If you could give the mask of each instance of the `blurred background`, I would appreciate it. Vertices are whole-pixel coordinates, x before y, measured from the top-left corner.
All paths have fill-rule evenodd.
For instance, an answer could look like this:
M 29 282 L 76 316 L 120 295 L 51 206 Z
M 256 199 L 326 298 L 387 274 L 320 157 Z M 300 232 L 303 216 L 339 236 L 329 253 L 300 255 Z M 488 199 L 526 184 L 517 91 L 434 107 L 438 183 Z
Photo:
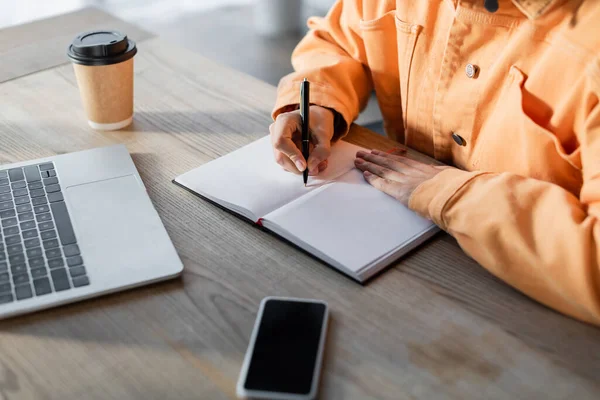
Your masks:
M 282 76 L 292 71 L 290 56 L 295 46 L 306 32 L 306 21 L 309 16 L 324 16 L 336 0 L 49 0 L 0 0 L 0 29 L 92 6 L 103 10 L 154 33 L 168 42 L 176 43 L 213 60 L 239 70 L 276 86 Z M 356 122 L 381 132 L 381 115 L 373 96 L 367 108 Z

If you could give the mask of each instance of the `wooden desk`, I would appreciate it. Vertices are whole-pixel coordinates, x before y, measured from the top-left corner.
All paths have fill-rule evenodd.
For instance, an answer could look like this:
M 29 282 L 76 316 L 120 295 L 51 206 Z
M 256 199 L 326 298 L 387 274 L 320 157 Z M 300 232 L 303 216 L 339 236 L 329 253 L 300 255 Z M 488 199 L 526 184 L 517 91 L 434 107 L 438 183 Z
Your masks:
M 276 88 L 157 39 L 141 40 L 135 62 L 136 115 L 134 124 L 126 131 L 99 133 L 87 127 L 71 65 L 47 49 L 65 48 L 65 39 L 88 18 L 110 26 L 116 19 L 93 9 L 0 32 L 0 55 L 4 82 L 0 84 L 0 164 L 118 143 L 126 144 L 186 268 L 182 279 L 0 322 L 0 399 L 234 399 L 235 385 L 260 300 L 267 295 L 285 295 L 328 300 L 332 313 L 320 393 L 322 399 L 466 399 L 534 399 L 600 399 L 600 330 L 565 317 L 543 307 L 500 282 L 463 254 L 453 239 L 442 234 L 363 287 L 291 247 L 182 190 L 170 182 L 173 177 L 265 135 Z M 370 147 L 387 148 L 391 142 L 356 126 L 347 140 Z M 122 29 L 138 40 L 151 36 L 119 21 Z M 15 35 L 22 39 L 18 47 L 8 47 Z M 41 58 L 31 57 L 31 48 L 38 48 Z M 47 32 L 60 32 L 50 38 Z M 30 41 L 21 38 L 25 31 Z

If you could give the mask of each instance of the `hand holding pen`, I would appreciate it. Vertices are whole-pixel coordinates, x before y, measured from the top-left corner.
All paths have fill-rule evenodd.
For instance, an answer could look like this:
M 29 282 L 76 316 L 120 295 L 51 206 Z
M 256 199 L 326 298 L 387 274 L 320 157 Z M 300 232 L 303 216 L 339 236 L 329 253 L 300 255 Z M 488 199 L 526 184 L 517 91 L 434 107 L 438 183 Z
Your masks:
M 297 174 L 303 173 L 308 166 L 308 176 L 315 176 L 326 169 L 331 149 L 331 143 L 334 133 L 334 113 L 329 109 L 311 104 L 308 108 L 310 113 L 309 120 L 310 132 L 309 157 L 305 158 L 302 151 L 302 117 L 299 109 L 279 114 L 270 128 L 275 161 L 287 171 Z

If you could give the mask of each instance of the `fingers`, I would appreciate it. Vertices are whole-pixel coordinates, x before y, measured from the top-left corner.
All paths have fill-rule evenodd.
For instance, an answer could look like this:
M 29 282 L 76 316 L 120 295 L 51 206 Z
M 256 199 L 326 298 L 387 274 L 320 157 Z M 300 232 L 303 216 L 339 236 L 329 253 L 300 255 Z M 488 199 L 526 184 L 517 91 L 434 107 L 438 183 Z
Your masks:
M 291 172 L 300 173 L 306 168 L 306 162 L 300 150 L 294 140 L 294 136 L 299 129 L 301 123 L 299 114 L 295 113 L 287 113 L 279 115 L 274 123 L 270 127 L 271 138 L 274 152 L 275 161 L 285 169 Z
M 291 160 L 288 156 L 283 153 L 278 151 L 274 151 L 275 161 L 285 170 L 289 172 L 291 172 L 295 174 L 301 174 L 303 170 L 301 172 L 298 168 Z
M 327 160 L 331 152 L 331 140 L 333 136 L 333 114 L 331 110 L 316 106 L 311 106 L 310 111 L 311 148 L 308 160 L 304 159 L 301 149 L 301 134 L 302 120 L 298 111 L 280 114 L 270 127 L 270 131 L 275 159 L 277 163 L 290 172 L 299 173 L 308 168 L 309 174 L 314 176 L 326 169 L 328 164 Z
M 391 196 L 396 197 L 397 187 L 398 183 L 396 183 L 390 180 L 383 178 L 368 171 L 364 171 L 363 175 L 367 182 L 377 189 Z
M 316 168 L 312 171 L 309 170 L 309 175 L 311 176 L 315 176 L 321 173 L 327 168 L 328 164 L 328 160 L 324 160 L 319 164 L 317 168 Z
M 402 172 L 402 169 L 407 166 L 392 158 L 365 152 L 360 151 L 355 155 L 359 158 L 370 162 L 387 168 L 398 172 Z
M 360 158 L 355 159 L 355 166 L 360 170 L 364 172 L 369 172 L 373 174 L 377 175 L 385 179 L 391 180 L 399 182 L 403 181 L 404 176 L 402 173 L 372 162 L 371 162 L 359 157 Z
M 330 154 L 331 150 L 330 141 L 324 142 L 317 142 L 314 147 L 311 151 L 309 155 L 308 163 L 309 173 L 311 173 L 318 170 L 318 168 L 323 162 L 327 160 Z
M 420 169 L 427 168 L 428 165 L 416 160 L 411 159 L 406 155 L 407 151 L 404 149 L 398 149 L 392 153 L 389 153 L 376 150 L 372 150 L 371 153 L 377 156 L 396 161 L 415 168 Z

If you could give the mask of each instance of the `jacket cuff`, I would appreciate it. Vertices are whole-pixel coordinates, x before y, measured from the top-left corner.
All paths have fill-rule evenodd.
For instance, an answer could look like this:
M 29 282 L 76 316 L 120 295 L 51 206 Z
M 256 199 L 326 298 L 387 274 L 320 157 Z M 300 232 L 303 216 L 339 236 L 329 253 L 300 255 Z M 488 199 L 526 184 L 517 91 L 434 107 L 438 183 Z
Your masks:
M 444 220 L 444 211 L 446 205 L 459 190 L 467 185 L 475 178 L 486 173 L 479 171 L 468 172 L 455 168 L 446 168 L 432 178 L 420 184 L 413 192 L 409 200 L 409 208 L 415 211 L 419 214 L 430 219 L 443 230 L 447 230 L 447 225 Z
M 339 114 L 342 120 L 340 124 L 336 124 L 335 129 L 334 140 L 340 139 L 348 133 L 350 125 L 354 119 L 352 114 L 344 103 L 337 98 L 334 89 L 327 85 L 316 82 L 311 82 L 310 93 L 310 103 L 316 105 L 333 110 Z M 280 113 L 292 111 L 298 109 L 300 98 L 300 90 L 301 80 L 287 81 L 283 79 L 278 88 L 277 100 L 271 115 L 274 121 Z

